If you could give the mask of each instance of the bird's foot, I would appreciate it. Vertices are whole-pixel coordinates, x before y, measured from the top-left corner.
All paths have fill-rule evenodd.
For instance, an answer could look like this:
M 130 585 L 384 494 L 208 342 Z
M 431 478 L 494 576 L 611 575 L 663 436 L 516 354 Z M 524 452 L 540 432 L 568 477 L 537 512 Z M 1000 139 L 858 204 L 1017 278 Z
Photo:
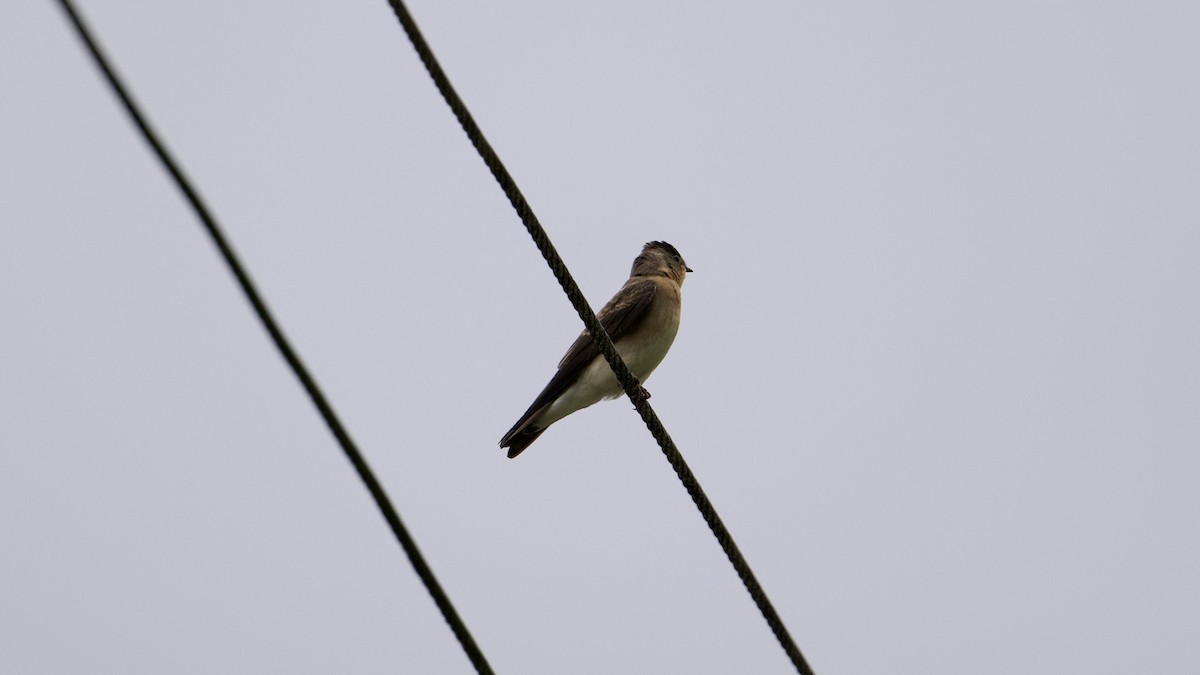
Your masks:
M 637 385 L 637 389 L 634 398 L 635 403 L 643 402 L 651 398 L 651 393 L 639 383 Z

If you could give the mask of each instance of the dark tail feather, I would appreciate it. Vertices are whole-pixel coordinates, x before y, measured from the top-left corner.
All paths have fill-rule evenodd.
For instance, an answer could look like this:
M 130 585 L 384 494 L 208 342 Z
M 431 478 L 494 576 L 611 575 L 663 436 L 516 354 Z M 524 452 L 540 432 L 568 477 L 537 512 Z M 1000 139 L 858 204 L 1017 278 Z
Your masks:
M 509 448 L 508 457 L 513 458 L 535 441 L 545 430 L 548 426 L 538 426 L 534 422 L 544 406 L 539 405 L 535 402 L 503 437 L 499 444 L 503 448 Z
M 507 455 L 509 459 L 514 458 L 523 451 L 539 437 L 547 428 L 538 428 L 531 425 L 519 430 L 515 430 L 511 432 L 501 441 L 500 445 L 509 449 Z

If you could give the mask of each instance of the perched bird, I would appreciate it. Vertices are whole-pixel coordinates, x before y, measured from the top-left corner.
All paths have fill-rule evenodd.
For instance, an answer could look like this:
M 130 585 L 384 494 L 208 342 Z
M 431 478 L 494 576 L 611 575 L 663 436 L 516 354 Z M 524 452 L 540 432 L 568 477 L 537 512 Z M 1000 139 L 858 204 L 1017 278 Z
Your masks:
M 633 375 L 640 381 L 645 381 L 666 355 L 678 331 L 681 306 L 681 286 L 687 273 L 691 272 L 674 246 L 665 242 L 655 241 L 646 244 L 633 264 L 629 280 L 600 311 L 597 316 Z M 500 441 L 500 446 L 508 449 L 508 458 L 514 458 L 532 443 L 553 423 L 600 400 L 616 398 L 624 393 L 613 372 L 588 331 L 584 330 L 559 363 L 557 372 L 524 414 Z

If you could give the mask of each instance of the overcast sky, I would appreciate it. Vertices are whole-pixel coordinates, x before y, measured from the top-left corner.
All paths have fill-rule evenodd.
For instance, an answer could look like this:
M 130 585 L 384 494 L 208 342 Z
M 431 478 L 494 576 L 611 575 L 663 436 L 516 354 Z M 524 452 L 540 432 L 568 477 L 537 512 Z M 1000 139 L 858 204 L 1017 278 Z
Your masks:
M 818 674 L 1191 673 L 1200 671 L 1200 102 L 1200 6 L 1193 2 L 596 3 L 412 1 L 414 17 L 596 308 L 620 286 L 642 244 L 657 238 L 676 244 L 690 265 L 681 330 L 671 353 L 647 384 L 658 411 Z M 581 325 L 516 217 L 428 79 L 386 3 L 85 1 L 81 5 L 117 66 L 222 222 L 288 333 L 349 426 L 493 667 L 501 673 L 788 673 L 791 667 L 629 401 L 606 402 L 558 423 L 515 461 L 496 445 L 547 380 Z M 364 489 L 248 308 L 193 215 L 118 107 L 53 2 L 7 2 L 0 11 L 0 673 L 468 673 L 471 668 Z

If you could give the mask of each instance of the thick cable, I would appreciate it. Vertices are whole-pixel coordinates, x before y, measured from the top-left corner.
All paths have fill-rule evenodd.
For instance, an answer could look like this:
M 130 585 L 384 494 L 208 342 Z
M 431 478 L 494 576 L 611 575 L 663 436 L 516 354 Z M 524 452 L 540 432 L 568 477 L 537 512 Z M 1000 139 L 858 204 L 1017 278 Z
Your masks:
M 386 493 L 318 385 L 288 341 L 215 219 L 197 192 L 159 138 L 108 61 L 85 22 L 70 0 L 59 0 L 61 5 L 95 63 L 141 133 L 192 207 L 277 348 L 292 369 L 349 460 L 361 478 L 409 559 L 413 567 L 472 663 L 480 674 L 493 674 L 492 670 L 403 523 Z
M 804 675 L 812 675 L 812 671 L 729 532 L 663 425 L 641 391 L 640 384 L 623 361 L 525 198 L 448 79 L 402 0 L 388 0 L 410 41 L 437 88 L 455 115 L 467 136 L 502 189 L 583 322 L 613 370 L 619 381 L 724 551 L 777 639 L 798 672 Z

